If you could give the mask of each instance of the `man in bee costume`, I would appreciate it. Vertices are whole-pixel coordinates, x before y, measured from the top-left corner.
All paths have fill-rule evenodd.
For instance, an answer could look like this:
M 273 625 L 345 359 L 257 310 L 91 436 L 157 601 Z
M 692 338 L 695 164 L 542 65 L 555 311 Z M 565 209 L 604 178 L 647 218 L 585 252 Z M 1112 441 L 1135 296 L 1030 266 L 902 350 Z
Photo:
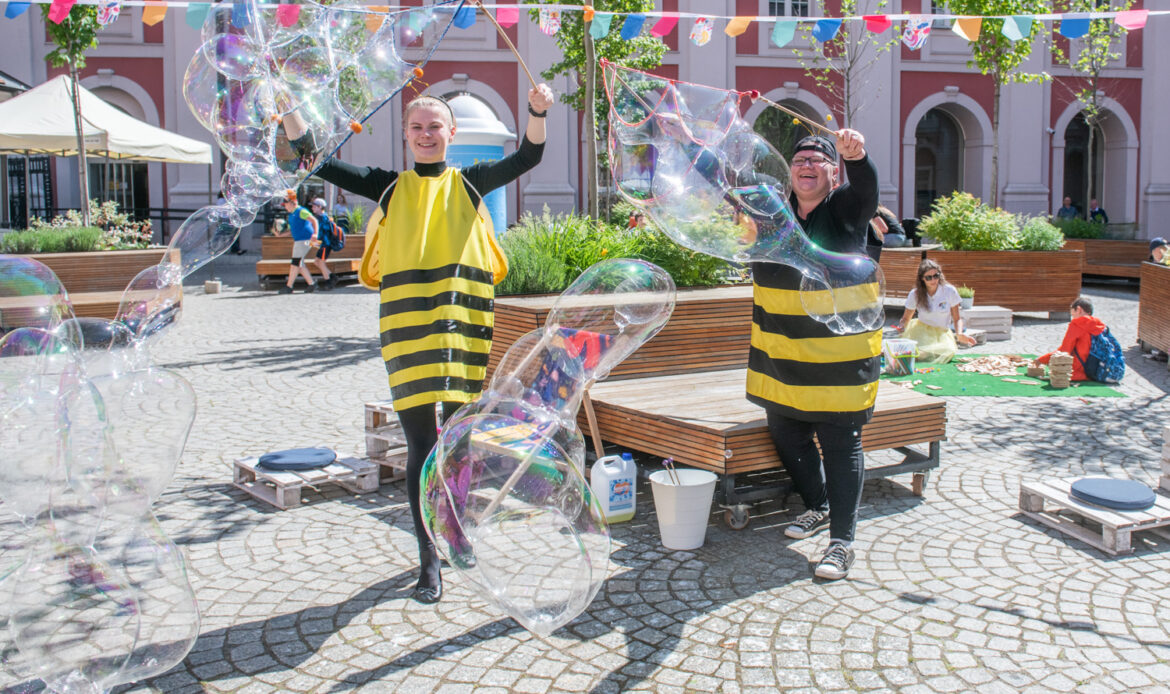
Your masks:
M 505 277 L 508 263 L 495 241 L 490 217 L 482 206 L 483 195 L 518 178 L 541 161 L 546 133 L 545 116 L 555 97 L 544 83 L 528 92 L 529 119 L 525 136 L 516 152 L 496 162 L 477 164 L 462 170 L 446 166 L 446 150 L 457 132 L 452 111 L 444 100 L 422 95 L 406 105 L 405 138 L 416 165 L 405 172 L 353 166 L 330 159 L 316 175 L 349 192 L 380 201 L 368 229 L 376 232 L 362 264 L 362 283 L 380 290 L 380 338 L 394 403 L 407 443 L 407 489 L 420 554 L 421 574 L 412 598 L 426 604 L 441 600 L 442 588 L 438 555 L 426 532 L 420 511 L 420 472 L 437 439 L 436 403 L 442 403 L 444 421 L 461 405 L 476 399 L 481 391 L 490 352 L 493 324 L 494 285 Z

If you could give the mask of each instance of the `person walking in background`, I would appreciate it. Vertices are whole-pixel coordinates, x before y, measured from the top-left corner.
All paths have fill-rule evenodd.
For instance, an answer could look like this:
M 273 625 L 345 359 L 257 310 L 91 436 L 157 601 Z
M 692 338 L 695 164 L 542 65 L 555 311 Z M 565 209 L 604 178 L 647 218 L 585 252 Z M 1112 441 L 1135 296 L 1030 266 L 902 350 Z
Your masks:
M 331 290 L 335 287 L 336 279 L 329 271 L 327 261 L 335 245 L 335 236 L 338 232 L 327 210 L 326 201 L 322 198 L 315 198 L 311 204 L 311 210 L 317 222 L 319 244 L 315 253 L 314 263 L 322 275 L 320 286 L 322 290 Z
M 334 223 L 342 228 L 347 233 L 351 232 L 349 216 L 351 209 L 348 205 L 344 192 L 338 190 L 336 195 L 335 202 L 333 207 L 332 216 Z
M 1100 207 L 1096 198 L 1092 198 L 1090 201 L 1089 212 L 1089 221 L 1108 224 L 1109 220 L 1106 211 Z
M 291 235 L 293 242 L 288 278 L 285 286 L 279 290 L 279 294 L 292 294 L 298 271 L 303 276 L 307 284 L 306 293 L 313 293 L 317 287 L 304 261 L 318 237 L 318 222 L 310 211 L 299 205 L 295 192 L 291 191 L 283 202 L 283 207 L 288 214 L 288 218 L 285 230 L 275 235 L 282 236 L 286 232 Z

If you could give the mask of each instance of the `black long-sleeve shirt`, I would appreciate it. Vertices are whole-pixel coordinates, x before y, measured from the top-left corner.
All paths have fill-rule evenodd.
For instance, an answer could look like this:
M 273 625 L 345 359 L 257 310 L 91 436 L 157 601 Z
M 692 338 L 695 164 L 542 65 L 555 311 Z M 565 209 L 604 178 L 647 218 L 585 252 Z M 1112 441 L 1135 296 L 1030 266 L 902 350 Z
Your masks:
M 465 186 L 474 207 L 478 207 L 481 197 L 489 192 L 505 185 L 536 166 L 542 160 L 544 144 L 534 144 L 524 137 L 516 152 L 497 161 L 477 163 L 461 170 Z M 376 201 L 381 200 L 382 213 L 386 215 L 391 195 L 382 196 L 386 189 L 398 178 L 399 172 L 375 167 L 361 167 L 330 159 L 317 172 L 317 176 L 347 191 Z M 420 177 L 435 177 L 445 171 L 448 165 L 445 161 L 433 163 L 415 163 L 414 170 Z

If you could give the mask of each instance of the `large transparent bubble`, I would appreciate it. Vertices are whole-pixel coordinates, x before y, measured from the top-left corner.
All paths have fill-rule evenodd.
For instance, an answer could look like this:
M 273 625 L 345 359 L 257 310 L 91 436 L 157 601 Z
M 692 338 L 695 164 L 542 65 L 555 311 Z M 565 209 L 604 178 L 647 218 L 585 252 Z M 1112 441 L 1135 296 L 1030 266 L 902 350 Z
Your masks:
M 674 81 L 605 63 L 604 75 L 611 102 L 609 150 L 615 185 L 625 198 L 648 215 L 664 233 L 686 248 L 736 262 L 767 262 L 787 265 L 800 274 L 800 298 L 803 311 L 839 335 L 880 328 L 883 320 L 884 277 L 878 264 L 863 253 L 838 253 L 819 247 L 804 234 L 789 203 L 789 167 L 777 151 L 739 116 L 740 93 Z
M 592 601 L 607 573 L 610 541 L 604 517 L 583 476 L 584 441 L 575 419 L 586 387 L 603 377 L 661 329 L 674 309 L 675 287 L 669 275 L 659 267 L 639 260 L 613 259 L 591 266 L 563 293 L 550 312 L 545 327 L 521 338 L 506 352 L 481 400 L 464 406 L 450 419 L 422 470 L 423 517 L 440 553 L 471 583 L 477 593 L 535 633 L 544 637 L 578 616 Z

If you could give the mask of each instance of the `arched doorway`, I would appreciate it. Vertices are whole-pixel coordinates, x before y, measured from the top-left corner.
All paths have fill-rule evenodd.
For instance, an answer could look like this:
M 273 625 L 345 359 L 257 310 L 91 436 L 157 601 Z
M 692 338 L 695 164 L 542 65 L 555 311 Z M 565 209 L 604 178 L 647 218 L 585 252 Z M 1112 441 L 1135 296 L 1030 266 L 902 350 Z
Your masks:
M 1105 155 L 1105 135 L 1100 125 L 1094 126 L 1092 163 L 1093 174 L 1090 188 L 1088 145 L 1089 135 L 1089 127 L 1082 112 L 1077 114 L 1065 129 L 1064 136 L 1065 147 L 1064 152 L 1063 196 L 1071 198 L 1074 206 L 1084 213 L 1090 199 L 1103 199 L 1102 189 Z
M 941 108 L 931 108 L 919 121 L 915 130 L 915 171 L 914 175 L 915 193 L 914 216 L 921 217 L 929 213 L 935 199 L 963 189 L 963 134 L 957 122 Z
M 113 161 L 91 153 L 87 160 L 89 171 L 90 198 L 116 202 L 120 211 L 131 214 L 138 219 L 150 219 L 150 193 L 148 164 L 140 162 L 125 162 Z M 143 107 L 133 96 L 116 87 L 98 86 L 89 90 L 123 113 L 145 122 L 147 117 Z
M 768 108 L 763 110 L 753 123 L 753 129 L 772 145 L 786 161 L 791 159 L 796 142 L 809 134 L 814 134 L 810 127 L 778 109 Z M 819 122 L 819 118 L 811 107 L 799 101 L 785 98 L 778 103 L 807 117 L 814 122 Z

